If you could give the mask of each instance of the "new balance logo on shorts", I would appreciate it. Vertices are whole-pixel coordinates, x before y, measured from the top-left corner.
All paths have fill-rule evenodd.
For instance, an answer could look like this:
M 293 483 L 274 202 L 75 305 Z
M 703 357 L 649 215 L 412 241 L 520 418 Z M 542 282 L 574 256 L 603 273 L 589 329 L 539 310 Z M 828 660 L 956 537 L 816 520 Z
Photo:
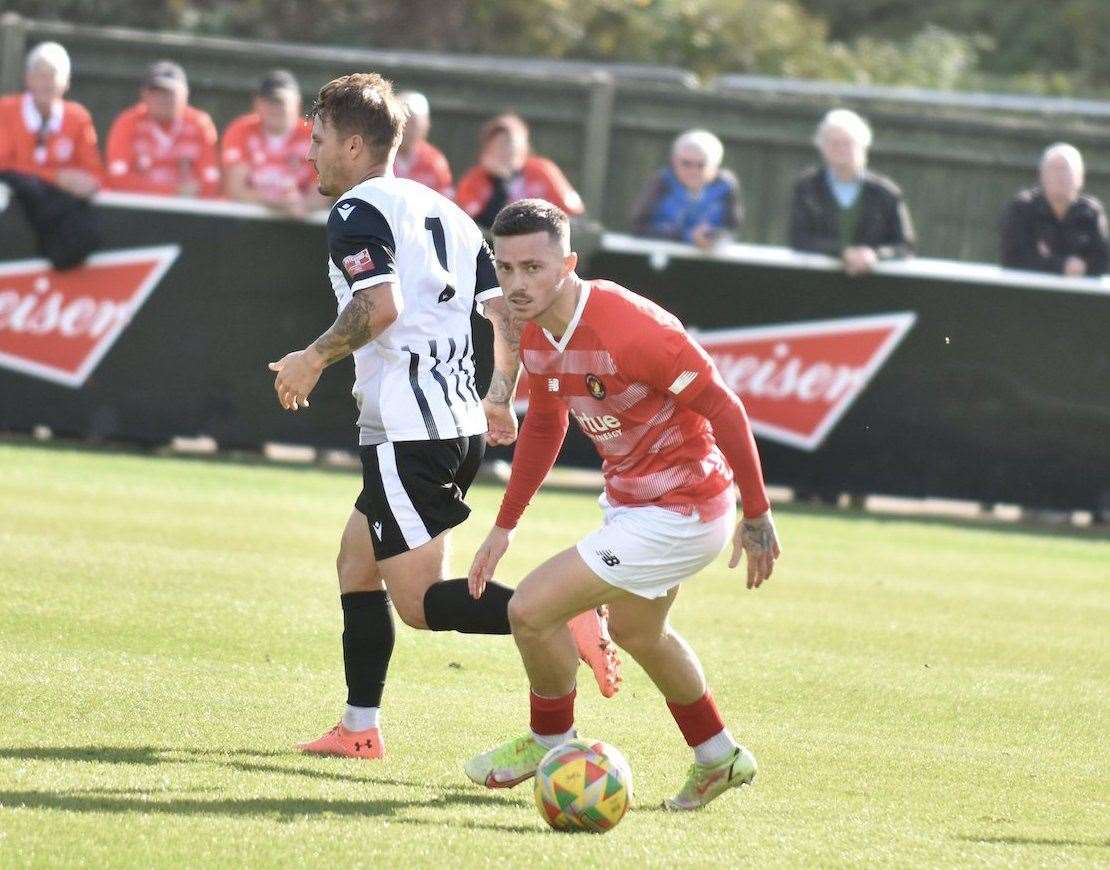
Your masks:
M 601 557 L 604 564 L 610 567 L 616 566 L 620 564 L 620 560 L 611 550 L 605 550 L 601 551 L 597 551 L 598 555 Z

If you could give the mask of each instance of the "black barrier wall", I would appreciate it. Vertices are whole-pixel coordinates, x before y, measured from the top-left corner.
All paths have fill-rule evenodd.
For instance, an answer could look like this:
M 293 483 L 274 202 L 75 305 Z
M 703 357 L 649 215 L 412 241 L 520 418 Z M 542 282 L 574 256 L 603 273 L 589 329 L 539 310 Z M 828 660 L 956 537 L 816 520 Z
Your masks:
M 349 449 L 357 448 L 356 411 L 351 392 L 354 368 L 348 359 L 327 369 L 313 394 L 311 409 L 293 414 L 278 407 L 267 363 L 309 343 L 332 323 L 336 315 L 335 299 L 326 274 L 326 244 L 324 226 L 279 220 L 263 220 L 199 213 L 168 214 L 138 208 L 99 208 L 106 238 L 128 240 L 125 249 L 170 244 L 181 246 L 179 256 L 81 389 L 74 389 L 0 367 L 0 430 L 26 431 L 41 423 L 61 435 L 160 444 L 177 435 L 209 435 L 223 447 L 256 448 L 269 441 Z M 33 248 L 13 208 L 0 217 L 1 263 L 32 255 Z M 487 323 L 476 315 L 478 386 L 483 392 L 489 384 L 491 334 Z
M 938 496 L 1061 508 L 1096 508 L 1110 489 L 1110 296 L 893 275 L 850 278 L 843 273 L 696 258 L 671 259 L 663 268 L 654 268 L 648 255 L 601 252 L 590 260 L 591 273 L 620 281 L 669 309 L 690 326 L 711 330 L 908 312 L 915 323 L 816 450 L 797 449 L 771 437 L 759 438 L 767 479 L 811 491 Z
M 728 362 L 728 375 L 751 387 L 745 398 L 757 428 L 768 481 L 811 491 L 954 497 L 1062 508 L 1098 508 L 1110 485 L 1110 294 L 1052 290 L 917 274 L 887 274 L 858 279 L 806 267 L 806 257 L 716 259 L 687 253 L 658 260 L 665 245 L 607 243 L 585 261 L 583 276 L 610 278 L 661 303 L 709 338 L 739 327 L 749 348 L 763 341 L 770 359 L 781 352 L 783 367 L 773 378 L 760 376 L 740 350 Z M 0 430 L 26 431 L 42 423 L 61 435 L 161 444 L 178 435 L 210 435 L 224 447 L 255 448 L 268 441 L 350 449 L 356 442 L 349 362 L 326 371 L 307 411 L 292 415 L 277 406 L 267 362 L 310 341 L 332 322 L 336 309 L 326 274 L 323 226 L 249 217 L 250 209 L 213 205 L 213 213 L 155 211 L 119 195 L 98 206 L 108 239 L 127 239 L 126 248 L 178 245 L 178 256 L 80 388 L 11 368 L 12 351 L 12 262 L 32 256 L 33 248 L 13 206 L 0 219 Z M 791 433 L 760 391 L 774 394 L 811 321 L 837 323 L 882 315 L 902 331 L 884 353 L 866 354 L 839 384 L 839 361 L 812 358 L 791 376 L 798 396 L 822 390 L 851 398 L 808 422 L 809 430 Z M 562 461 L 596 467 L 596 456 L 585 438 L 572 430 Z M 488 383 L 490 343 L 489 325 L 476 316 L 479 382 Z M 839 353 L 855 353 L 857 342 L 841 335 Z

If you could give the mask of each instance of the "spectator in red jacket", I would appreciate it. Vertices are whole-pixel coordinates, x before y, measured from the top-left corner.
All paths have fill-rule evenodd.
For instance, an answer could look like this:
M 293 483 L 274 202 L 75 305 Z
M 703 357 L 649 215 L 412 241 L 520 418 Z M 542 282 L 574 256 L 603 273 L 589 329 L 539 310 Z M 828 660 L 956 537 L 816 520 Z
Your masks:
M 28 55 L 25 75 L 26 91 L 0 98 L 0 171 L 37 177 L 74 196 L 84 199 L 90 197 L 100 186 L 103 169 L 96 145 L 97 137 L 89 112 L 78 103 L 62 99 L 70 84 L 71 63 L 65 47 L 52 41 L 38 44 Z
M 232 121 L 223 134 L 221 150 L 226 194 L 233 200 L 260 204 L 299 217 L 327 206 L 329 200 L 317 192 L 317 176 L 306 157 L 311 141 L 311 124 L 303 117 L 301 92 L 295 77 L 287 70 L 273 70 L 260 81 L 253 105 L 254 111 Z
M 216 127 L 208 114 L 188 104 L 188 84 L 183 68 L 170 61 L 160 61 L 150 67 L 141 87 L 140 101 L 117 117 L 110 130 L 107 147 L 108 185 L 116 190 L 184 197 L 218 197 L 220 193 Z
M 583 201 L 557 165 L 551 160 L 531 153 L 528 126 L 516 114 L 503 114 L 486 123 L 480 133 L 479 163 L 468 171 L 459 183 L 456 198 L 459 205 L 480 225 L 488 229 L 501 208 L 510 203 L 525 198 L 542 198 L 552 203 L 570 215 L 581 215 L 584 211 Z
M 423 94 L 411 91 L 400 94 L 400 98 L 410 112 L 404 128 L 403 135 L 394 164 L 394 174 L 398 177 L 417 181 L 450 198 L 454 196 L 453 180 L 449 162 L 442 152 L 427 140 L 430 127 L 430 108 L 428 100 Z

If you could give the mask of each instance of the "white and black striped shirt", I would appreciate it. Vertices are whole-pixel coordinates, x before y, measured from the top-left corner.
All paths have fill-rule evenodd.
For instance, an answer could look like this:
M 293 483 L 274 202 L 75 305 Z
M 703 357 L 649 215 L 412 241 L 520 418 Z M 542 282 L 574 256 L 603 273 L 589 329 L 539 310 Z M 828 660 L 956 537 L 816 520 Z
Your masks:
M 404 306 L 394 324 L 355 353 L 355 398 L 359 408 L 360 445 L 372 445 L 387 441 L 438 440 L 485 433 L 486 422 L 476 387 L 470 317 L 475 303 L 501 295 L 488 246 L 471 218 L 446 197 L 415 181 L 386 176 L 363 181 L 337 200 L 328 219 L 329 275 L 341 312 L 356 292 L 386 282 L 397 283 Z

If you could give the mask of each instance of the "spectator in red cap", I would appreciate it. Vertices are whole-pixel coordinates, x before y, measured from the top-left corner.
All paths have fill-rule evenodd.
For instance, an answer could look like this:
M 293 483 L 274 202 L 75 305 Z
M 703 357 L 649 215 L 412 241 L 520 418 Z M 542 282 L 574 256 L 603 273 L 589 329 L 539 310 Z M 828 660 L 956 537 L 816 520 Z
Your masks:
M 188 104 L 188 84 L 183 68 L 170 61 L 159 61 L 149 68 L 141 87 L 140 101 L 117 117 L 109 133 L 107 148 L 108 186 L 117 190 L 185 197 L 218 197 L 220 193 L 216 127 L 208 114 Z
M 442 152 L 427 140 L 430 127 L 430 107 L 427 98 L 421 93 L 410 91 L 399 95 L 409 112 L 394 165 L 394 176 L 417 181 L 450 198 L 454 197 L 453 180 L 449 162 Z
M 254 99 L 253 112 L 233 120 L 224 133 L 221 147 L 226 195 L 233 200 L 260 204 L 297 217 L 325 207 L 329 201 L 318 193 L 316 175 L 306 156 L 311 140 L 311 126 L 302 114 L 302 95 L 295 77 L 287 70 L 273 70 L 261 80 Z
M 459 182 L 456 201 L 480 225 L 488 229 L 501 208 L 510 203 L 524 198 L 539 198 L 549 201 L 571 216 L 584 213 L 584 205 L 579 195 L 553 161 L 531 153 L 528 127 L 520 117 L 514 114 L 503 114 L 486 123 L 481 130 L 479 162 Z

